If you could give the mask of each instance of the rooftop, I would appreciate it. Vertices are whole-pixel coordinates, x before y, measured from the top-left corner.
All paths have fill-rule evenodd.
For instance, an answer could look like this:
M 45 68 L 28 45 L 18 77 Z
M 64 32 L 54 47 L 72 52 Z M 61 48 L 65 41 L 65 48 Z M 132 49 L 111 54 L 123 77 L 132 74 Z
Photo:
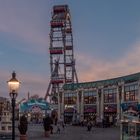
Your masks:
M 120 77 L 110 79 L 95 81 L 88 82 L 76 83 L 65 84 L 63 87 L 64 90 L 75 90 L 79 88 L 83 88 L 86 89 L 91 88 L 95 88 L 99 87 L 104 86 L 104 87 L 114 85 L 118 85 L 118 83 L 122 82 L 127 83 L 134 82 L 140 79 L 140 72 L 138 73 L 133 74 Z

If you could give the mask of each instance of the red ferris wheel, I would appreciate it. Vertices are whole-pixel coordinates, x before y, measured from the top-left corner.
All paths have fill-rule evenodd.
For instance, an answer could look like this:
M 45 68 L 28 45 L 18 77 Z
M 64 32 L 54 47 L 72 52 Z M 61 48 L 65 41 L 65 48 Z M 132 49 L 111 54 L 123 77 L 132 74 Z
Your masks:
M 50 45 L 49 49 L 50 57 L 50 71 L 51 75 L 50 76 L 50 80 L 49 84 L 45 97 L 46 100 L 48 98 L 46 97 L 51 97 L 51 101 L 55 102 L 55 103 L 59 102 L 57 100 L 58 93 L 61 89 L 64 84 L 67 83 L 71 83 L 78 82 L 78 80 L 75 67 L 75 61 L 74 56 L 73 41 L 72 28 L 70 12 L 68 5 L 57 5 L 53 7 L 52 16 L 52 18 L 50 22 L 50 28 L 51 26 L 50 33 Z

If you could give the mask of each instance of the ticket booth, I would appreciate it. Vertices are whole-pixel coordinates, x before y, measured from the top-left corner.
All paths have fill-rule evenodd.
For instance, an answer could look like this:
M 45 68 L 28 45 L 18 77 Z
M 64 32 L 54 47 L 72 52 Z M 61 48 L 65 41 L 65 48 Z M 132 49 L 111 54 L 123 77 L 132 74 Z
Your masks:
M 134 108 L 129 108 L 129 109 L 123 112 L 122 116 L 123 120 L 121 120 L 120 132 L 121 136 L 121 140 L 140 140 L 140 124 L 139 115 L 138 111 L 134 110 L 132 109 Z
M 121 140 L 140 140 L 140 122 L 138 121 L 122 121 L 121 124 L 121 130 L 120 128 L 121 132 Z

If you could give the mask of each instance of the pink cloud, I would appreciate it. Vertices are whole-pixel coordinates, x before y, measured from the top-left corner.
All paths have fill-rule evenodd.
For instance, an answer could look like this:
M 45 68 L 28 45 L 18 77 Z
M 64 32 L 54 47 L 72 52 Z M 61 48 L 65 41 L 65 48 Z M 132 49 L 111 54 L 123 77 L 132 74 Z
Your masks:
M 140 51 L 140 42 L 135 43 L 130 49 L 125 52 L 123 56 L 114 61 L 110 61 L 110 62 L 105 60 L 99 59 L 94 58 L 94 56 L 89 56 L 89 55 L 84 53 L 84 54 L 79 53 L 77 56 L 77 65 L 78 71 L 79 81 L 93 81 L 105 79 L 113 78 L 121 76 L 128 75 L 133 73 L 140 72 L 140 65 L 139 61 Z M 79 64 L 78 62 L 79 60 Z M 81 62 L 83 63 L 80 63 Z
M 135 43 L 137 44 L 132 45 L 132 47 L 124 53 L 121 57 L 114 61 L 108 61 L 100 59 L 95 59 L 94 56 L 89 56 L 89 55 L 85 53 L 81 53 L 77 54 L 76 62 L 76 66 L 79 79 L 79 82 L 92 81 L 113 78 L 130 74 L 138 72 L 140 72 L 140 65 L 139 61 L 140 51 L 140 42 Z M 17 77 L 21 82 L 21 87 L 19 93 L 20 93 L 18 98 L 25 97 L 27 97 L 27 93 L 30 91 L 31 95 L 38 94 L 42 97 L 44 97 L 46 93 L 46 91 L 48 87 L 48 83 L 50 79 L 48 79 L 48 76 L 44 77 L 44 75 L 38 74 L 22 71 L 17 71 Z M 0 94 L 4 96 L 8 96 L 8 89 L 6 81 L 10 79 L 11 77 L 11 71 L 5 70 L 1 70 L 0 77 L 0 88 L 1 86 Z

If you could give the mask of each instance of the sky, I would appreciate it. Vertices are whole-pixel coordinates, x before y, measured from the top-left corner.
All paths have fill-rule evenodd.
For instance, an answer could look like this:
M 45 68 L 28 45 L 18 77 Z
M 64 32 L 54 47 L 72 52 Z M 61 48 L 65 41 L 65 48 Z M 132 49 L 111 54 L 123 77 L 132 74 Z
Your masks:
M 71 15 L 74 51 L 74 56 L 76 60 L 76 69 L 79 81 L 80 82 L 93 81 L 113 78 L 140 72 L 140 7 L 139 9 L 140 1 L 138 0 L 74 0 L 0 0 L 0 96 L 9 97 L 9 92 L 7 82 L 11 77 L 11 73 L 15 71 L 17 75 L 17 79 L 22 82 L 19 92 L 18 99 L 25 97 L 26 99 L 28 91 L 32 95 L 38 94 L 41 98 L 45 96 L 50 78 L 49 49 L 49 42 L 50 24 L 52 8 L 55 5 L 61 5 L 66 4 L 69 6 Z

